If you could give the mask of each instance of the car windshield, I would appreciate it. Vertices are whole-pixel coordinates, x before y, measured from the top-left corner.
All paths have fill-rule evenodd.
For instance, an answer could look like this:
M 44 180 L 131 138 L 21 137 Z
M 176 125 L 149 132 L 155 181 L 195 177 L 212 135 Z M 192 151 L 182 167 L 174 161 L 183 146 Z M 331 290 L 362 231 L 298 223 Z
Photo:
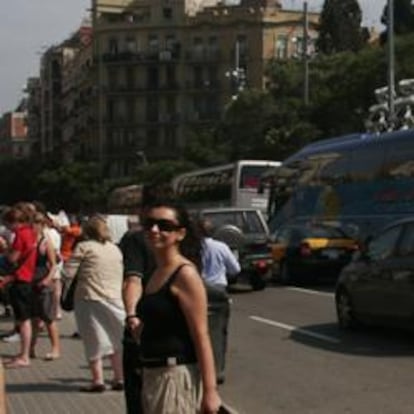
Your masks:
M 233 225 L 239 228 L 245 233 L 261 233 L 266 232 L 258 215 L 253 211 L 243 212 L 239 211 L 234 212 L 228 211 L 230 212 L 210 213 L 205 213 L 204 216 L 210 220 L 215 228 L 218 228 L 224 225 Z

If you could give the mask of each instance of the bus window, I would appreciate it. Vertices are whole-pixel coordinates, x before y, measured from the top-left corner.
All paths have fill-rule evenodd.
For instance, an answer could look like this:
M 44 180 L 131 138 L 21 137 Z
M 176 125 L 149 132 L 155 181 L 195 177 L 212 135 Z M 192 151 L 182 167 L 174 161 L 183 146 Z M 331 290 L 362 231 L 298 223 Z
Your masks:
M 339 153 L 339 152 L 322 153 L 318 155 L 319 165 L 320 165 L 319 176 L 320 183 L 323 185 L 333 185 L 343 183 L 349 181 L 350 171 L 350 151 L 343 151 Z
M 379 179 L 383 177 L 384 167 L 385 150 L 384 146 L 379 141 L 377 145 L 366 145 L 357 147 L 352 150 L 350 173 L 351 182 L 365 182 Z
M 387 152 L 385 160 L 385 168 L 387 177 L 394 179 L 405 177 L 414 177 L 414 162 L 413 158 L 414 148 L 414 138 L 409 136 L 409 140 L 404 140 L 399 141 L 398 145 L 390 145 L 390 148 Z

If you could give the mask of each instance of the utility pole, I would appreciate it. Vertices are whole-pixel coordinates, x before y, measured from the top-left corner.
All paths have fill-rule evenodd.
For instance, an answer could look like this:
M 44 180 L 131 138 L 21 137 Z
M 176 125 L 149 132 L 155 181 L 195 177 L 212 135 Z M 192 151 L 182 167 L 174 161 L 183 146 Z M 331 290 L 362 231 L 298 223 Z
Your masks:
M 395 95 L 395 65 L 394 30 L 394 0 L 388 0 L 388 31 L 387 35 L 388 51 L 388 100 L 389 118 L 389 122 L 392 126 L 395 116 L 395 101 L 394 103 Z
M 309 58 L 308 54 L 309 36 L 309 31 L 308 6 L 308 2 L 304 0 L 303 7 L 303 48 L 302 55 L 303 53 L 304 71 L 304 103 L 307 107 L 309 104 Z

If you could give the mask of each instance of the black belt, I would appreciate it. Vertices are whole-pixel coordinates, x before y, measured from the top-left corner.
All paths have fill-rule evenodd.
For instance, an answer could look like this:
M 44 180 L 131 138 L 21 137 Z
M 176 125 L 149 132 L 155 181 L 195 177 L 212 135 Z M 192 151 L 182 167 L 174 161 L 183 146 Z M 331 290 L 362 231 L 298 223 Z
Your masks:
M 144 368 L 148 368 L 169 367 L 173 367 L 179 365 L 188 364 L 192 364 L 196 363 L 196 360 L 192 358 L 179 356 L 170 356 L 172 357 L 158 358 L 147 358 L 141 357 L 140 359 L 141 363 Z

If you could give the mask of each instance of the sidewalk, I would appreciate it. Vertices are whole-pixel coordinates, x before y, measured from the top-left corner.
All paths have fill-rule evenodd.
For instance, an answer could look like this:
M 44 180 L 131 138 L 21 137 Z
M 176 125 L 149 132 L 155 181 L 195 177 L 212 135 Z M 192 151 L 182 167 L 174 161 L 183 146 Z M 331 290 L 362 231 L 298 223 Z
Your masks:
M 45 334 L 41 334 L 37 347 L 37 359 L 32 360 L 30 367 L 15 369 L 5 369 L 6 394 L 8 406 L 8 414 L 81 414 L 92 413 L 103 414 L 107 413 L 116 414 L 125 414 L 123 392 L 107 391 L 101 394 L 86 394 L 78 391 L 79 387 L 88 383 L 90 379 L 90 372 L 84 357 L 82 341 L 71 337 L 76 328 L 72 313 L 65 313 L 63 319 L 59 323 L 62 346 L 62 357 L 58 360 L 47 362 L 42 359 L 49 350 L 48 338 Z M 8 343 L 0 341 L 1 356 L 4 360 L 18 351 L 18 343 Z M 0 335 L 12 328 L 13 323 L 11 319 L 0 317 Z M 105 373 L 107 382 L 111 380 L 109 369 Z M 109 361 L 104 366 L 109 368 Z
M 85 360 L 82 341 L 71 337 L 76 328 L 73 313 L 64 313 L 63 318 L 59 323 L 62 351 L 62 355 L 60 359 L 53 361 L 44 361 L 43 358 L 49 350 L 49 342 L 45 333 L 40 335 L 36 350 L 37 358 L 31 361 L 31 366 L 26 368 L 12 369 L 5 369 L 6 395 L 9 414 L 125 414 L 125 408 L 123 392 L 108 390 L 101 394 L 86 394 L 78 391 L 80 386 L 88 384 L 90 377 L 90 372 Z M 7 343 L 0 340 L 0 355 L 4 360 L 18 352 L 19 343 Z M 13 319 L 0 317 L 0 335 L 12 329 Z M 105 373 L 107 382 L 111 381 L 111 373 L 109 369 L 109 361 L 105 361 Z

